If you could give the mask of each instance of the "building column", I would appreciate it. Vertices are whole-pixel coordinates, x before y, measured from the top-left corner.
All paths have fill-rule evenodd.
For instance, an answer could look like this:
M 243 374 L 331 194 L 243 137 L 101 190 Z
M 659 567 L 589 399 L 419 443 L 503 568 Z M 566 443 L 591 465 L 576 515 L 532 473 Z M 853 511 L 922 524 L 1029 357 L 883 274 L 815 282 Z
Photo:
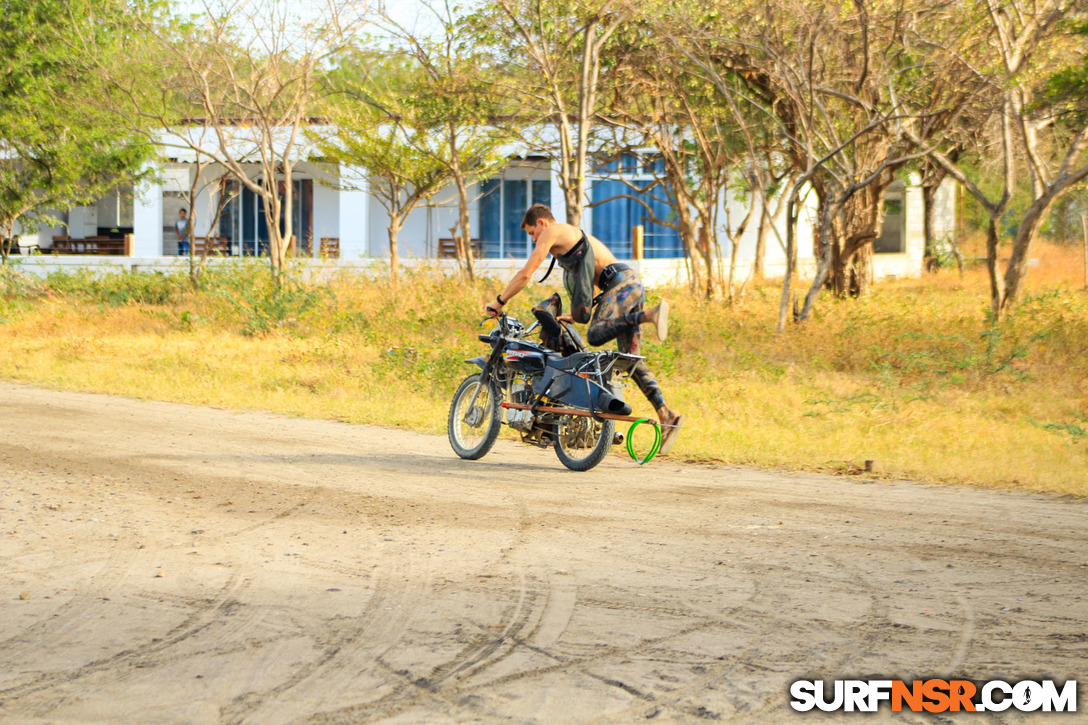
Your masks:
M 905 222 L 903 251 L 911 257 L 911 273 L 913 277 L 915 270 L 920 276 L 924 262 L 925 244 L 924 221 L 924 201 L 920 176 L 916 173 L 911 173 L 906 187 L 904 191 L 904 208 Z
M 134 234 L 133 257 L 158 257 L 163 255 L 163 185 L 158 179 L 145 179 L 134 188 Z
M 365 257 L 368 251 L 369 207 L 370 199 L 368 182 L 365 170 L 360 167 L 340 163 L 339 170 L 339 216 L 340 258 L 350 260 Z

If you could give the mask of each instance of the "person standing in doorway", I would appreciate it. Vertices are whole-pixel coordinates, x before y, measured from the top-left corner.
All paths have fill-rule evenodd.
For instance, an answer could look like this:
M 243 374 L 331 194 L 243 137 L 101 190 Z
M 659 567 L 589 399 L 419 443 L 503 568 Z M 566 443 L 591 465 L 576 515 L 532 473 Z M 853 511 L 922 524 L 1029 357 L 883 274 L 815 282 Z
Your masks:
M 182 207 L 179 211 L 179 218 L 175 224 L 175 228 L 177 237 L 177 254 L 180 256 L 188 256 L 190 247 L 190 227 L 186 209 Z

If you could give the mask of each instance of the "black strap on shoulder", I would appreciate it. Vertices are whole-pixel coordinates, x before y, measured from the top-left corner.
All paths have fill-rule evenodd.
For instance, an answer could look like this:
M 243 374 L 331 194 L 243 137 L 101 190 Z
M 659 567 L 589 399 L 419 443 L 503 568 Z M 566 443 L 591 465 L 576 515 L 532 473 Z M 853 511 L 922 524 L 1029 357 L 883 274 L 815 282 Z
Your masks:
M 545 281 L 551 273 L 556 263 L 556 256 L 552 255 L 551 263 L 547 271 L 543 277 L 537 281 L 541 283 Z

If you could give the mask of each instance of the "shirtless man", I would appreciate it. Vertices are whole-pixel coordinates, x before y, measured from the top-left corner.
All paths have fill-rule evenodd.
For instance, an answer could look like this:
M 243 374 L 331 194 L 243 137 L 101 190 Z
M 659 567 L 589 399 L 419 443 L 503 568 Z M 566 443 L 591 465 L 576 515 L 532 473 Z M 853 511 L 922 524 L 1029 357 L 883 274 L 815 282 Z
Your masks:
M 547 206 L 535 203 L 524 215 L 521 227 L 530 235 L 535 245 L 526 264 L 511 280 L 501 294 L 486 306 L 489 316 L 496 317 L 505 305 L 529 283 L 532 274 L 545 260 L 550 253 L 564 271 L 564 284 L 571 298 L 571 315 L 562 315 L 562 300 L 558 293 L 537 305 L 535 309 L 546 310 L 559 320 L 588 323 L 587 338 L 590 345 L 600 346 L 615 338 L 620 352 L 638 354 L 641 340 L 640 325 L 646 322 L 653 323 L 661 341 L 667 337 L 668 305 L 665 301 L 648 310 L 643 309 L 644 289 L 636 271 L 621 263 L 602 242 L 572 225 L 557 222 Z M 632 369 L 632 378 L 654 408 L 664 429 L 660 454 L 668 453 L 675 441 L 683 417 L 669 408 L 655 378 L 643 360 Z M 601 295 L 595 307 L 593 303 L 597 288 Z

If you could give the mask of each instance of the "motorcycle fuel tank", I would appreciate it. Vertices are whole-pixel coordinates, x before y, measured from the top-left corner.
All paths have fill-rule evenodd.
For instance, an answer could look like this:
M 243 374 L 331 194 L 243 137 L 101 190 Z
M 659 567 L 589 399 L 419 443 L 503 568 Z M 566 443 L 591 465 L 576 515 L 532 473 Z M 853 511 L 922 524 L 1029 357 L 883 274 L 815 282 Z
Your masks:
M 532 373 L 538 373 L 544 370 L 545 364 L 545 356 L 544 352 L 525 346 L 513 344 L 502 353 L 504 362 L 510 367 L 521 372 Z

